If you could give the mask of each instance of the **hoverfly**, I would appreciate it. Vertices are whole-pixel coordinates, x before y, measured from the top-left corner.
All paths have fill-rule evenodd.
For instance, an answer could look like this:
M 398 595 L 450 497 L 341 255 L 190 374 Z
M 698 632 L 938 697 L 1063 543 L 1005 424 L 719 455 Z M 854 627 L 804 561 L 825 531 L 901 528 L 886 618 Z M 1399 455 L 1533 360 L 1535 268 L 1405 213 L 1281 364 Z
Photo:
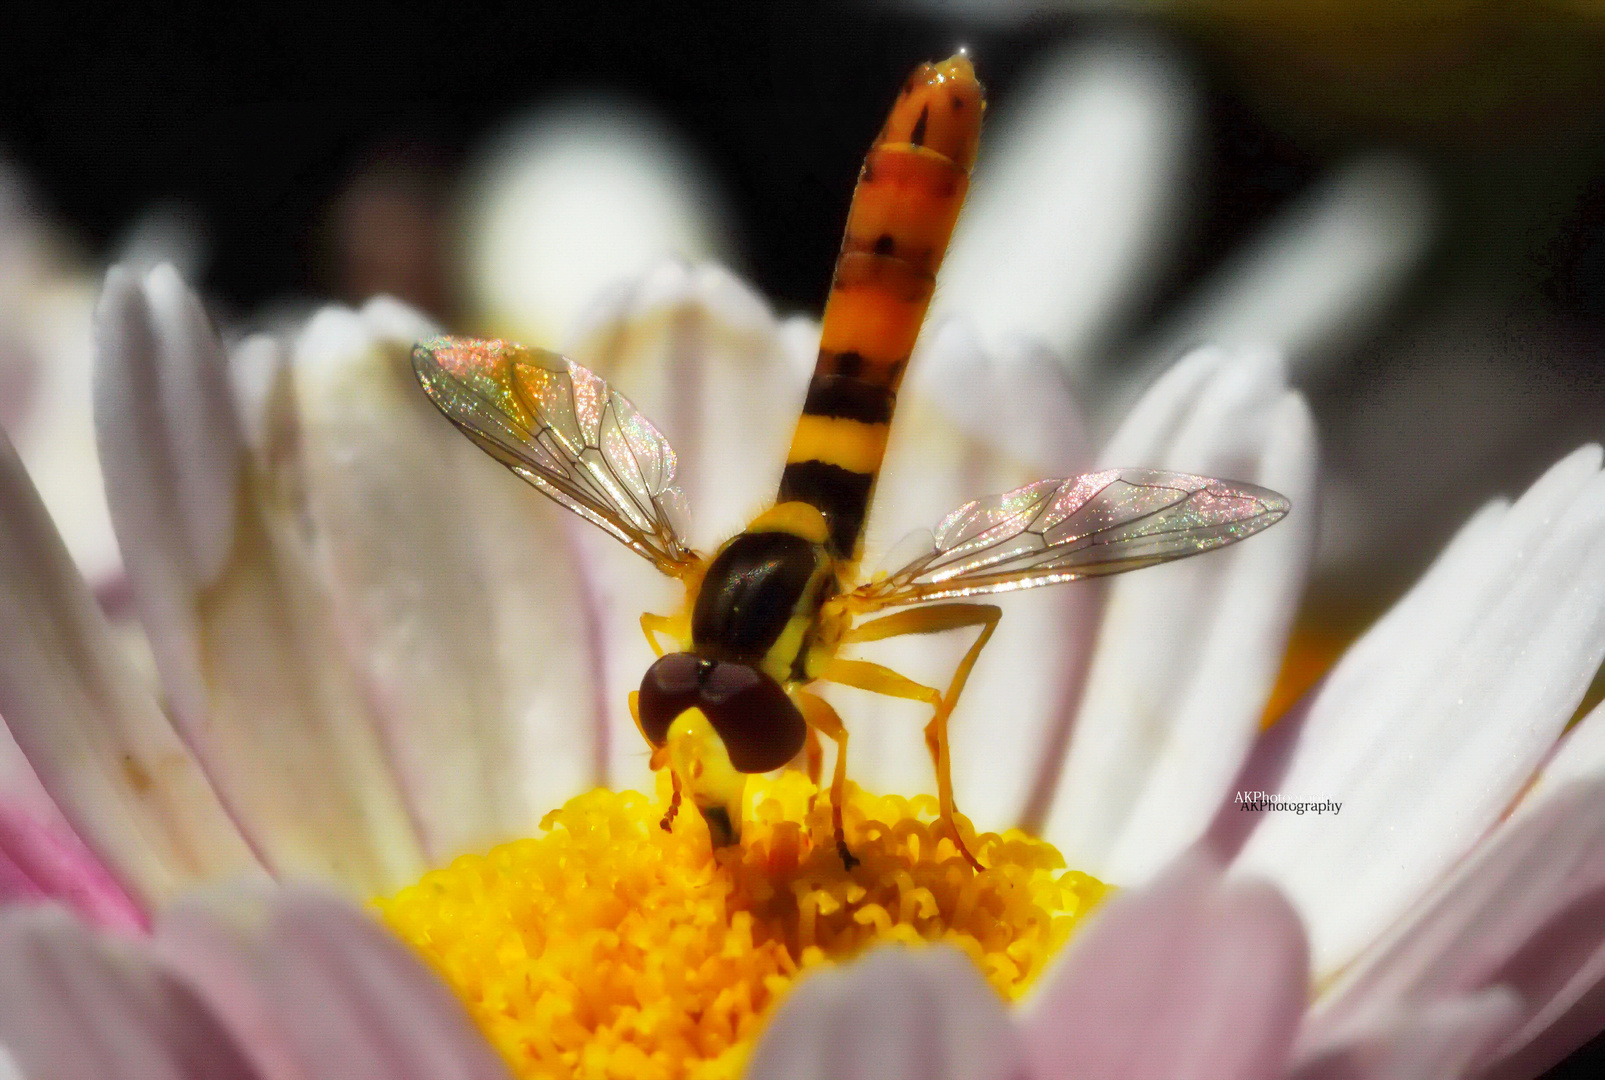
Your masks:
M 478 445 L 540 491 L 603 529 L 686 587 L 683 607 L 673 615 L 643 614 L 640 623 L 657 657 L 629 702 L 638 727 L 652 748 L 652 768 L 670 767 L 673 793 L 663 824 L 669 827 L 684 792 L 702 813 L 716 846 L 739 841 L 745 774 L 773 771 L 801 759 L 817 784 L 822 765 L 821 735 L 837 745 L 832 787 L 835 841 L 844 864 L 854 866 L 842 823 L 848 732 L 837 713 L 811 686 L 824 681 L 929 704 L 933 712 L 924 734 L 935 768 L 941 819 L 970 865 L 981 868 L 956 827 L 946 726 L 968 678 L 1002 611 L 969 598 L 1136 569 L 1218 548 L 1268 528 L 1288 512 L 1287 499 L 1253 485 L 1129 468 L 1038 482 L 959 507 L 937 527 L 931 548 L 901 568 L 862 581 L 859 570 L 863 533 L 901 381 L 968 185 L 985 101 L 969 60 L 962 53 L 942 63 L 922 65 L 909 77 L 861 168 L 823 320 L 820 350 L 774 503 L 709 557 L 682 540 L 683 495 L 674 483 L 677 456 L 657 429 L 593 372 L 557 354 L 503 342 L 439 337 L 415 346 L 414 370 L 434 404 Z M 920 684 L 882 665 L 839 655 L 843 647 L 898 636 L 964 629 L 979 631 L 945 689 Z

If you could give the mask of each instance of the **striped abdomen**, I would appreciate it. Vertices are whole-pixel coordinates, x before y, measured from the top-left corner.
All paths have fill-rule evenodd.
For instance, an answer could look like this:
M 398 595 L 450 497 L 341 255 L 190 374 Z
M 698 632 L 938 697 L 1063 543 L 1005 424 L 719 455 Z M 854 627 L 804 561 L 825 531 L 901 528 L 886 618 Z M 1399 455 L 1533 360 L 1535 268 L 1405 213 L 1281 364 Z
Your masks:
M 801 501 L 819 508 L 829 526 L 828 550 L 838 559 L 856 560 L 900 384 L 933 291 L 935 278 L 966 192 L 975 155 L 983 104 L 982 91 L 967 58 L 960 54 L 938 65 L 924 64 L 911 75 L 862 166 L 824 315 L 820 352 L 781 481 L 778 502 Z

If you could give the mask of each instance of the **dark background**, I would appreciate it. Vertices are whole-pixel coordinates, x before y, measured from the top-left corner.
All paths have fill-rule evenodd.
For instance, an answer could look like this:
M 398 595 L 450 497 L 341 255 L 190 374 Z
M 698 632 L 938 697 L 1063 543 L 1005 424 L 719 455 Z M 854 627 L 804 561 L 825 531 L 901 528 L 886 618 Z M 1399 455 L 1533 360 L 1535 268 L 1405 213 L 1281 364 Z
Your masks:
M 89 262 L 104 258 L 121 229 L 152 204 L 175 201 L 197 209 L 210 241 L 200 286 L 218 304 L 244 313 L 287 295 L 339 295 L 346 289 L 331 259 L 329 215 L 351 180 L 378 161 L 399 159 L 442 181 L 499 125 L 535 102 L 599 90 L 652 105 L 711 166 L 735 214 L 736 266 L 783 310 L 820 307 L 860 156 L 882 119 L 889 92 L 913 64 L 968 44 L 994 103 L 1005 102 L 1038 56 L 1071 38 L 1115 25 L 1172 39 L 1191 59 L 1206 99 L 1205 153 L 1180 251 L 1145 308 L 1132 314 L 1132 332 L 1171 304 L 1237 242 L 1357 148 L 1399 149 L 1427 166 L 1443 204 L 1444 230 L 1426 266 L 1355 361 L 1349 379 L 1307 388 L 1320 418 L 1341 414 L 1357 383 L 1376 378 L 1396 346 L 1456 296 L 1498 296 L 1559 346 L 1513 350 L 1512 363 L 1541 364 L 1588 392 L 1600 387 L 1605 327 L 1605 177 L 1599 23 L 1499 11 L 1499 5 L 1423 4 L 1420 23 L 1401 26 L 1360 11 L 1338 25 L 1233 16 L 1233 4 L 1183 5 L 1162 20 L 1053 13 L 1010 22 L 975 21 L 944 10 L 819 4 L 586 5 L 454 3 L 434 12 L 372 3 L 237 8 L 198 3 L 143 6 L 36 5 L 10 14 L 0 81 L 0 150 L 28 177 L 45 212 L 68 229 Z M 1598 1040 L 1551 1076 L 1605 1076 L 1605 1042 Z M 1421 563 L 1402 559 L 1399 578 L 1371 590 L 1356 622 L 1383 606 Z M 1520 460 L 1510 471 L 1524 485 L 1535 469 Z M 1512 490 L 1511 477 L 1490 476 L 1489 490 Z M 1353 592 L 1339 579 L 1324 583 L 1327 595 Z M 442 293 L 435 314 L 450 317 L 451 297 Z

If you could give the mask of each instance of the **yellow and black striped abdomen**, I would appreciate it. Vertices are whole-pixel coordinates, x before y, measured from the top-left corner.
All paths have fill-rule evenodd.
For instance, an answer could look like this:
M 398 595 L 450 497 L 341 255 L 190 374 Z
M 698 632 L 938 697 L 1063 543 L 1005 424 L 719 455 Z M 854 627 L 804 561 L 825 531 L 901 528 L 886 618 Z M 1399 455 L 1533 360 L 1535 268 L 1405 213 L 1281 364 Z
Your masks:
M 960 54 L 938 65 L 924 64 L 911 75 L 863 164 L 823 320 L 820 352 L 782 478 L 778 501 L 802 501 L 819 509 L 829 526 L 828 550 L 838 559 L 856 560 L 902 377 L 932 295 L 936 276 L 964 198 L 976 149 L 983 104 L 982 92 L 968 59 Z

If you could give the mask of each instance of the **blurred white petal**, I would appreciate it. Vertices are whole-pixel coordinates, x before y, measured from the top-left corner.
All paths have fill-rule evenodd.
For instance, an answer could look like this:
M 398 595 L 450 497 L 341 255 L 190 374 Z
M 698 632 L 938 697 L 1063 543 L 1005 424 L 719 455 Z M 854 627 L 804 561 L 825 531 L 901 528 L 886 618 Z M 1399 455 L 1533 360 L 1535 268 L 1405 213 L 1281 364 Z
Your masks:
M 1114 579 L 1065 766 L 1044 833 L 1074 866 L 1124 885 L 1142 881 L 1200 834 L 1252 745 L 1307 571 L 1313 526 L 1314 438 L 1303 400 L 1285 387 L 1280 360 L 1272 354 L 1204 349 L 1184 359 L 1150 390 L 1100 456 L 1101 467 L 1152 467 L 1264 483 L 1291 498 L 1296 511 L 1269 533 L 1232 549 Z
M 1078 43 L 1053 55 L 990 119 L 968 202 L 941 274 L 933 315 L 962 314 L 975 322 L 987 347 L 998 349 L 1020 334 L 1046 341 L 1074 367 L 1086 364 L 1090 351 L 1151 282 L 1174 226 L 1197 111 L 1186 75 L 1163 45 L 1149 38 Z
M 112 244 L 112 263 L 142 273 L 165 264 L 174 268 L 181 279 L 188 281 L 198 280 L 203 273 L 209 256 L 210 241 L 205 220 L 196 208 L 181 202 L 165 202 L 147 208 L 131 221 Z
M 1412 899 L 1476 842 L 1510 804 L 1560 734 L 1605 653 L 1605 485 L 1599 448 L 1591 445 L 1556 464 L 1509 509 L 1496 506 L 1470 522 L 1424 579 L 1338 663 L 1310 708 L 1277 791 L 1287 801 L 1332 799 L 1343 803 L 1338 815 L 1271 815 L 1261 822 L 1239 856 L 1239 868 L 1272 877 L 1290 894 L 1308 923 L 1320 972 L 1340 966 L 1403 911 Z
M 1165 323 L 1142 354 L 1114 376 L 1125 388 L 1110 396 L 1117 409 L 1156 371 L 1182 350 L 1206 342 L 1222 347 L 1273 347 L 1286 355 L 1296 382 L 1342 358 L 1364 335 L 1426 252 L 1435 234 L 1435 201 L 1425 175 L 1415 165 L 1395 158 L 1375 157 L 1353 161 L 1278 216 L 1196 289 L 1184 309 Z
M 0 426 L 12 441 L 79 568 L 94 588 L 117 578 L 121 562 L 106 503 L 95 445 L 90 387 L 93 362 L 91 327 L 95 296 L 92 282 L 64 255 L 62 239 L 39 208 L 22 177 L 0 159 Z
M 305 542 L 294 485 L 261 470 L 244 450 L 221 343 L 175 275 L 158 270 L 143 281 L 115 268 L 108 276 L 97 318 L 96 414 L 111 506 L 134 592 L 175 719 L 251 843 L 275 873 L 310 873 L 367 893 L 414 879 L 422 866 L 416 838 L 380 749 L 363 689 L 345 659 Z
M 804 979 L 776 1012 L 754 1050 L 744 1076 L 753 1080 L 1016 1080 L 1024 1073 L 1022 1041 L 996 992 L 987 985 L 967 955 L 942 945 L 917 950 L 895 947 L 879 949 L 847 967 L 823 969 Z
M 184 887 L 215 876 L 251 872 L 257 864 L 199 768 L 121 652 L 52 527 L 44 507 L 4 440 L 0 437 L 0 624 L 10 628 L 0 643 L 0 714 L 56 806 L 93 850 L 148 909 Z M 7 796 L 28 790 L 7 785 Z
M 52 286 L 28 295 L 21 327 L 34 377 L 26 410 L 6 428 L 81 573 L 96 587 L 116 577 L 122 565 L 107 505 L 100 463 L 96 452 L 91 386 L 94 354 L 91 332 L 95 296 L 89 281 L 57 280 Z
M 567 334 L 577 313 L 600 289 L 672 257 L 695 261 L 722 254 L 725 225 L 710 176 L 679 138 L 650 115 L 626 104 L 574 102 L 542 110 L 508 127 L 474 170 L 465 201 L 465 271 L 471 300 L 482 324 L 505 336 L 528 342 L 552 342 Z
M 419 388 L 410 363 L 413 343 L 436 332 L 424 319 L 396 302 L 380 299 L 358 312 L 328 308 L 313 319 L 297 342 L 294 374 L 309 516 L 331 575 L 346 641 L 371 678 L 382 729 L 430 858 L 436 862 L 534 832 L 543 813 L 604 780 L 599 674 L 584 582 L 578 579 L 562 512 L 467 440 L 438 413 Z

